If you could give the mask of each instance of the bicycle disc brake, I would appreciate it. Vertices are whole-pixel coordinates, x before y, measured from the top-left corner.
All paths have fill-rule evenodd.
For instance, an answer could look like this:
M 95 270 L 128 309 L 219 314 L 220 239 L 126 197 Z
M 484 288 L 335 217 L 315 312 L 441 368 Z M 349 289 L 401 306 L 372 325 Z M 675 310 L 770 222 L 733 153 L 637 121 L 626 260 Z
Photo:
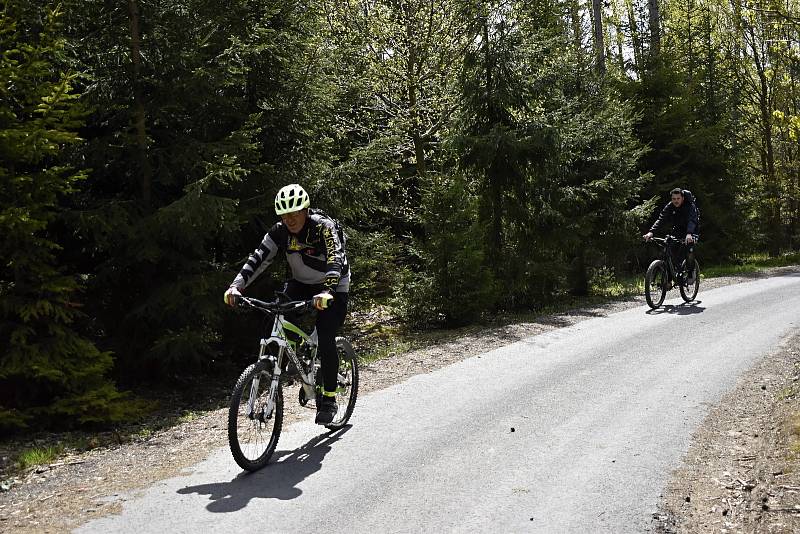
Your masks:
M 309 398 L 307 393 L 306 388 L 301 385 L 298 394 L 298 398 L 299 404 L 303 407 L 313 408 L 316 406 L 308 406 L 309 402 L 313 400 L 316 404 L 316 397 Z

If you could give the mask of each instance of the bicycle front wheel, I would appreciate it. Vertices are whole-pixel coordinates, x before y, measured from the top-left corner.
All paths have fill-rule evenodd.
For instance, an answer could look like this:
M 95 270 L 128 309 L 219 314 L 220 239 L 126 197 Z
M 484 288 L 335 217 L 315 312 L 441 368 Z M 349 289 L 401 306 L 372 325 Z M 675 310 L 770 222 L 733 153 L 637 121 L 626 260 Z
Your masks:
M 339 365 L 338 380 L 336 398 L 338 409 L 336 414 L 330 424 L 326 425 L 326 428 L 333 430 L 341 428 L 346 425 L 350 418 L 354 409 L 358 394 L 359 374 L 358 361 L 354 351 L 349 341 L 341 337 L 336 337 L 336 343 L 339 360 Z
M 680 284 L 679 290 L 682 297 L 685 302 L 691 302 L 696 298 L 699 288 L 700 277 L 699 264 L 696 259 L 694 262 L 694 268 L 695 278 L 694 283 L 690 285 Z
M 271 413 L 266 412 L 272 375 L 264 369 L 264 363 L 259 362 L 248 367 L 240 376 L 233 390 L 230 402 L 228 422 L 228 434 L 230 450 L 237 464 L 247 471 L 255 471 L 264 467 L 274 452 L 282 429 L 283 409 L 283 400 L 281 388 L 277 388 Z
M 657 309 L 663 302 L 665 298 L 667 290 L 667 276 L 666 267 L 663 260 L 654 260 L 650 265 L 647 270 L 645 278 L 645 295 L 647 303 L 651 309 Z

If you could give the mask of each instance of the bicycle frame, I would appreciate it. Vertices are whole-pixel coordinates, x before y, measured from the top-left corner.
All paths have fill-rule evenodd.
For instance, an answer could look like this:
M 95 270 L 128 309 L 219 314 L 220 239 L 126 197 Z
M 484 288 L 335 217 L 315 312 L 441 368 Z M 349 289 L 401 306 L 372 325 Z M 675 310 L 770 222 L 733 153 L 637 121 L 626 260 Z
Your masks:
M 663 238 L 654 238 L 659 243 L 663 243 L 661 258 L 664 262 L 666 267 L 668 279 L 670 281 L 674 284 L 677 283 L 681 283 L 676 278 L 678 270 L 674 264 L 672 256 L 673 256 L 672 251 L 673 246 L 681 244 L 680 241 L 673 237 L 669 236 Z
M 299 372 L 304 390 L 307 398 L 313 398 L 315 394 L 315 384 L 316 364 L 318 345 L 316 327 L 309 336 L 303 330 L 287 320 L 283 314 L 275 314 L 270 337 L 260 339 L 258 362 L 265 361 L 271 363 L 273 368 L 269 394 L 265 411 L 265 417 L 271 416 L 274 406 L 275 393 L 279 385 L 282 370 L 283 358 L 288 356 Z M 286 335 L 287 331 L 299 336 L 302 342 L 307 343 L 311 348 L 311 355 L 308 365 L 301 361 L 293 345 Z M 251 383 L 251 392 L 248 402 L 248 416 L 252 416 L 260 379 L 256 376 Z M 271 344 L 277 346 L 277 356 L 267 350 Z

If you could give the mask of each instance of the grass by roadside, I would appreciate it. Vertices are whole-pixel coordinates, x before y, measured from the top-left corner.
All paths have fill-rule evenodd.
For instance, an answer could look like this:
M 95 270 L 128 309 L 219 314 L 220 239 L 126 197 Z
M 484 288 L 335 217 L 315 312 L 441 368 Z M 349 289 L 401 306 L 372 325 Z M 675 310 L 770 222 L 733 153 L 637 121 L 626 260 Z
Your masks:
M 48 464 L 53 462 L 65 452 L 65 447 L 60 444 L 55 445 L 50 445 L 42 447 L 36 447 L 23 451 L 19 456 L 17 460 L 17 464 L 21 470 L 26 470 L 39 465 Z
M 93 432 L 79 430 L 63 432 L 36 432 L 26 436 L 0 440 L 0 492 L 7 491 L 24 476 L 39 469 L 58 463 L 66 458 L 99 448 L 118 446 L 125 443 L 146 441 L 159 432 L 194 420 L 206 413 L 220 407 L 229 391 L 228 385 L 210 384 L 201 388 L 204 400 L 187 401 L 185 396 L 160 395 L 158 400 L 153 403 L 160 406 L 146 418 L 114 429 Z M 187 409 L 187 405 L 193 406 Z
M 765 254 L 757 254 L 744 256 L 737 258 L 737 262 L 733 263 L 703 267 L 701 269 L 706 277 L 715 277 L 737 275 L 749 273 L 754 273 L 766 268 L 775 267 L 780 267 L 800 264 L 800 252 L 786 253 L 776 257 L 770 257 Z
M 782 267 L 800 264 L 800 252 L 786 253 L 776 257 L 770 257 L 766 254 L 754 254 L 737 257 L 730 263 L 706 266 L 701 265 L 701 279 L 741 275 L 751 273 L 757 273 L 765 269 L 776 267 Z M 629 275 L 617 275 L 606 269 L 600 269 L 593 273 L 591 285 L 591 292 L 593 296 L 611 300 L 629 297 L 642 294 L 644 290 L 644 279 L 643 274 Z

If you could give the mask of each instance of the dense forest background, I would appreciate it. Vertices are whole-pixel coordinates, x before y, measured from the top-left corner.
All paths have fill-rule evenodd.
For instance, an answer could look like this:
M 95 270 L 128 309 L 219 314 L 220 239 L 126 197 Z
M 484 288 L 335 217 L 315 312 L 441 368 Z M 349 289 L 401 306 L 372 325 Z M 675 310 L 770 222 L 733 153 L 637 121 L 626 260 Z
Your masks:
M 205 372 L 248 351 L 257 325 L 222 306 L 222 293 L 275 218 L 271 204 L 279 187 L 297 181 L 309 191 L 313 202 L 346 225 L 354 280 L 352 307 L 363 310 L 380 305 L 415 327 L 465 324 L 497 311 L 529 310 L 567 294 L 586 294 L 593 276 L 640 272 L 648 254 L 639 239 L 675 185 L 693 190 L 701 210 L 702 262 L 720 262 L 751 251 L 777 254 L 800 247 L 800 13 L 796 0 L 549 0 L 484 2 L 473 0 L 61 0 L 0 0 L 0 431 L 20 429 L 34 421 L 54 425 L 101 424 L 123 420 L 140 409 L 124 389 Z M 268 295 L 287 274 L 281 264 L 254 287 L 254 294 Z

